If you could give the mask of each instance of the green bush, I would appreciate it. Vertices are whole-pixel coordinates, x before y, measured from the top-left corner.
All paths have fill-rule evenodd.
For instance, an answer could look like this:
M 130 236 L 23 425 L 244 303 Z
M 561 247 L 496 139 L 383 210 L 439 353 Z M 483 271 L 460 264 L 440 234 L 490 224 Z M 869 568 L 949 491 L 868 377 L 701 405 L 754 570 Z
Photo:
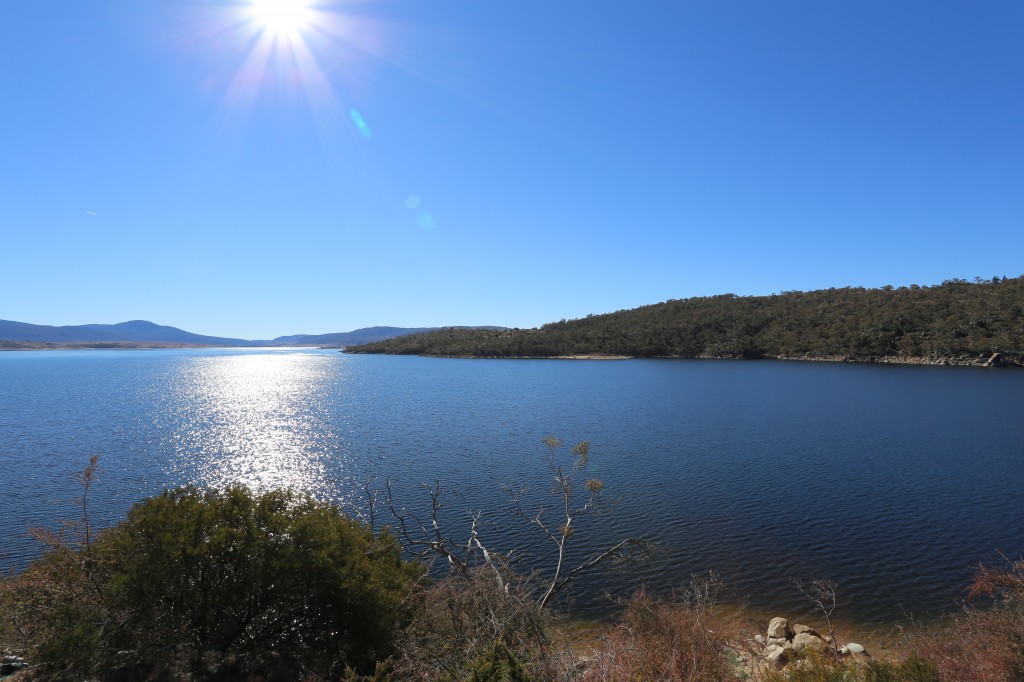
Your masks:
M 393 641 L 403 614 L 403 603 L 416 574 L 415 568 L 402 562 L 398 545 L 386 532 L 377 536 L 330 505 L 288 492 L 253 493 L 240 485 L 221 491 L 185 488 L 167 492 L 133 506 L 126 521 L 77 549 L 61 545 L 16 578 L 5 581 L 0 607 L 14 620 L 31 656 L 55 676 L 99 676 L 103 678 L 161 678 L 184 672 L 196 677 L 243 677 L 258 669 L 281 679 L 330 670 L 374 671 L 375 662 L 393 654 Z
M 470 675 L 467 682 L 531 682 L 531 678 L 526 673 L 517 658 L 503 645 L 498 643 L 493 646 L 491 650 L 479 657 L 470 667 Z
M 899 662 L 885 661 L 871 661 L 865 666 L 863 678 L 865 682 L 939 682 L 938 668 L 934 663 L 921 657 L 919 653 L 913 652 L 904 660 Z

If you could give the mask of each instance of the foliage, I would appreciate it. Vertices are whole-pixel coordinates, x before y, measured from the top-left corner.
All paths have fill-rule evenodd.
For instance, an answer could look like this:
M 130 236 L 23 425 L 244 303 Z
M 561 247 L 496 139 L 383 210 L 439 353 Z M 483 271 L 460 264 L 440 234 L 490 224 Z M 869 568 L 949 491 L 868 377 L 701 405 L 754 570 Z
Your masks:
M 195 677 L 243 675 L 250 670 L 280 668 L 285 678 L 307 672 L 341 669 L 369 670 L 393 651 L 393 640 L 415 572 L 400 560 L 400 546 L 385 532 L 377 536 L 333 507 L 290 492 L 253 493 L 240 485 L 221 491 L 186 488 L 170 491 L 133 506 L 125 522 L 94 537 L 87 529 L 85 544 L 59 542 L 21 575 L 4 581 L 0 598 L 4 617 L 21 636 L 25 649 L 55 677 L 159 678 L 187 671 Z
M 399 640 L 400 657 L 396 660 L 396 671 L 400 679 L 413 681 L 462 680 L 492 657 L 499 646 L 515 658 L 518 664 L 537 672 L 542 679 L 551 679 L 554 663 L 550 651 L 550 631 L 557 617 L 543 608 L 531 597 L 534 587 L 529 577 L 517 576 L 503 567 L 500 583 L 492 567 L 480 566 L 466 573 L 454 572 L 418 594 L 413 604 L 412 619 Z
M 764 682 L 940 682 L 936 666 L 914 652 L 902 661 L 870 660 L 865 662 L 848 658 L 837 660 L 828 652 L 815 650 L 806 650 L 795 656 L 794 660 L 782 671 L 770 671 L 765 677 Z M 952 680 L 949 682 L 966 682 L 966 680 Z
M 938 668 L 934 663 L 924 658 L 917 652 L 912 652 L 906 659 L 900 662 L 880 661 L 869 661 L 865 670 L 864 682 L 939 682 Z
M 502 643 L 497 643 L 491 649 L 476 660 L 470 667 L 468 682 L 532 682 L 516 657 Z
M 884 287 L 880 289 L 848 288 L 742 297 L 729 294 L 669 301 L 634 309 L 547 324 L 537 329 L 495 330 L 449 328 L 351 348 L 346 352 L 405 354 L 459 357 L 545 357 L 587 354 L 605 354 L 647 357 L 801 358 L 805 357 L 868 360 L 884 357 L 915 357 L 975 360 L 999 352 L 1018 359 L 1024 354 L 1024 276 L 1013 279 L 995 277 L 991 280 L 950 280 L 939 286 Z
M 681 601 L 674 603 L 661 603 L 643 591 L 635 593 L 629 602 L 620 624 L 608 637 L 589 664 L 584 677 L 588 682 L 625 680 L 655 680 L 667 682 L 725 682 L 739 678 L 731 665 L 726 641 L 716 633 L 720 631 L 714 613 L 715 600 L 720 584 L 714 575 L 695 579 Z
M 950 617 L 947 629 L 939 633 L 916 638 L 915 645 L 922 655 L 935 663 L 942 681 L 970 680 L 978 682 L 1019 682 L 1024 679 L 1024 560 L 1017 560 L 999 568 L 981 566 L 977 572 L 969 593 L 972 598 L 982 597 L 992 602 L 965 606 L 963 611 Z
M 347 667 L 345 673 L 344 682 L 397 682 L 393 674 L 393 664 L 391 658 L 384 661 L 378 662 L 372 674 L 362 675 L 358 674 L 353 668 Z M 314 682 L 308 676 L 304 682 Z

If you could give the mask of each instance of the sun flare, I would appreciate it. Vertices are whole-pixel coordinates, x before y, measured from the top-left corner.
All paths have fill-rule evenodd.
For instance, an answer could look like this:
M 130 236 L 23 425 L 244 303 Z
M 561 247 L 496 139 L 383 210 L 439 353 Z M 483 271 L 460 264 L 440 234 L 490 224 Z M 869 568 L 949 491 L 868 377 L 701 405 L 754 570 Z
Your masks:
M 251 0 L 250 7 L 250 12 L 252 19 L 261 31 L 265 31 L 274 36 L 295 36 L 310 25 L 312 12 L 309 0 Z

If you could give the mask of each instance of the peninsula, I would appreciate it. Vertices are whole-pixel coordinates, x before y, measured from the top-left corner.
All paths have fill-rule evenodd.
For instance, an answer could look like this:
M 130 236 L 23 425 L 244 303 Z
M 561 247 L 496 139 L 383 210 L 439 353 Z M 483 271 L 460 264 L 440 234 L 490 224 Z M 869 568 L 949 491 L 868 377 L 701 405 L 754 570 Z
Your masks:
M 550 323 L 534 329 L 491 330 L 449 328 L 346 348 L 347 353 L 407 354 L 446 357 L 481 358 L 632 357 L 771 359 L 929 364 L 1014 366 L 1024 363 L 1024 276 L 1015 278 L 995 277 L 990 280 L 948 280 L 937 286 L 882 287 L 877 289 L 837 288 L 805 292 L 792 291 L 766 296 L 738 296 L 731 294 L 668 301 L 633 309 Z

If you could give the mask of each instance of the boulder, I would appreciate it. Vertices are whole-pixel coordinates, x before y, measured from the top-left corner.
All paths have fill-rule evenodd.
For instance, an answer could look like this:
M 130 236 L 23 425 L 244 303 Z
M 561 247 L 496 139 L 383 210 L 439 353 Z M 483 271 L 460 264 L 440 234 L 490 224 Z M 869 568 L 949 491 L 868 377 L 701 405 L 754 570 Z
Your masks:
M 778 648 L 769 653 L 766 659 L 771 666 L 778 670 L 782 669 L 790 660 L 790 649 Z
M 769 638 L 779 638 L 788 639 L 793 636 L 793 632 L 788 623 L 787 619 L 780 617 L 774 617 L 769 624 L 767 634 Z
M 820 637 L 819 633 L 813 629 L 805 625 L 801 624 L 793 624 L 792 629 L 794 636 L 804 633 L 810 633 L 816 637 Z
M 789 639 L 782 637 L 769 637 L 766 642 L 771 645 L 778 645 L 782 646 L 789 643 Z
M 803 632 L 795 635 L 792 641 L 792 648 L 796 651 L 801 651 L 807 648 L 814 649 L 823 649 L 827 644 L 818 636 L 809 632 Z

